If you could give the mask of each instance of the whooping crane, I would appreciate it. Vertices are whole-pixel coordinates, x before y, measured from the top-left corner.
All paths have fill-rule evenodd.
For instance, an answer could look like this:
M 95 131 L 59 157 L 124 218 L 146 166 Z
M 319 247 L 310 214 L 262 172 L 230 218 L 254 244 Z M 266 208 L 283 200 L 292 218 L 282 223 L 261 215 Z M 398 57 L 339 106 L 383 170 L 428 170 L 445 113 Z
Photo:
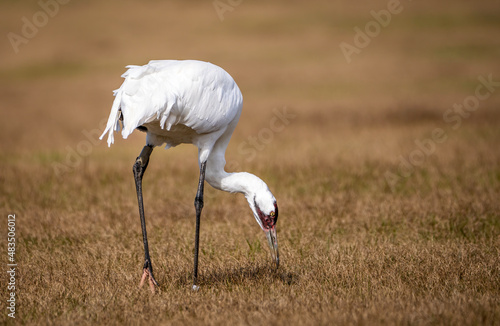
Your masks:
M 167 148 L 184 143 L 190 143 L 198 147 L 198 155 L 200 174 L 197 192 L 194 203 L 196 214 L 193 290 L 197 290 L 200 217 L 203 206 L 204 180 L 214 188 L 228 192 L 244 194 L 257 222 L 266 234 L 271 251 L 272 258 L 279 267 L 279 258 L 276 226 L 278 211 L 276 200 L 266 184 L 256 176 L 247 172 L 229 173 L 224 170 L 225 162 L 225 151 L 241 114 L 242 106 L 242 95 L 237 85 L 231 76 L 221 68 L 210 63 L 192 60 L 154 60 L 143 66 L 130 65 L 122 76 L 125 80 L 119 89 L 114 92 L 115 97 L 107 125 L 100 139 L 108 132 L 108 147 L 114 142 L 114 131 L 121 131 L 124 140 L 136 129 L 146 132 L 146 144 L 137 158 L 133 166 L 144 245 L 145 257 L 140 287 L 148 277 L 152 293 L 158 284 L 154 277 L 148 246 L 142 191 L 142 179 L 154 147 L 165 144 Z

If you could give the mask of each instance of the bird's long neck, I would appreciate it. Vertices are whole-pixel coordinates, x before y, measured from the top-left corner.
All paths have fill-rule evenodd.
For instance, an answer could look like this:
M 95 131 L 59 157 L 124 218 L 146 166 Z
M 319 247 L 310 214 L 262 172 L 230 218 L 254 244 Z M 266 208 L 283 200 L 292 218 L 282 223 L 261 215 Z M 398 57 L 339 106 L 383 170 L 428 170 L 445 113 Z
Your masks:
M 251 198 L 256 193 L 264 189 L 267 189 L 267 186 L 261 179 L 254 175 L 246 172 L 239 172 L 229 173 L 224 170 L 225 160 L 223 155 L 211 155 L 207 163 L 206 180 L 211 186 L 217 189 L 232 193 L 243 193 L 247 198 Z
M 213 187 L 217 189 L 232 193 L 243 193 L 247 198 L 252 196 L 262 187 L 267 187 L 263 181 L 255 175 L 245 172 L 239 172 L 229 173 L 222 170 L 215 171 L 207 167 L 207 172 L 206 179 L 209 184 Z
M 269 190 L 266 184 L 261 179 L 254 175 L 246 172 L 241 172 L 227 173 L 224 169 L 226 163 L 225 158 L 225 152 L 233 132 L 238 122 L 241 112 L 241 106 L 240 110 L 234 119 L 229 123 L 228 127 L 224 133 L 216 143 L 211 151 L 207 161 L 206 174 L 205 180 L 213 187 L 217 189 L 232 193 L 243 193 L 247 199 L 253 198 L 256 193 Z
M 225 161 L 223 152 L 214 151 L 209 157 L 206 168 L 205 180 L 213 187 L 217 189 L 233 193 L 242 193 L 244 194 L 256 220 L 262 229 L 265 231 L 269 229 L 269 220 L 274 225 L 278 215 L 276 200 L 265 182 L 255 175 L 245 172 L 228 173 L 224 171 Z

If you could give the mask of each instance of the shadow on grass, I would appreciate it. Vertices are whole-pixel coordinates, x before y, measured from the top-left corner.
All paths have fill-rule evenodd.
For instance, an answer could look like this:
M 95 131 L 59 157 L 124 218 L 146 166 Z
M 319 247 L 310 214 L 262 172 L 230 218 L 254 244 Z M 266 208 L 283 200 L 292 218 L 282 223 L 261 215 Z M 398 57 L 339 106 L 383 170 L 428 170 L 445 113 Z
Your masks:
M 199 275 L 198 282 L 200 286 L 205 287 L 216 286 L 239 285 L 246 283 L 256 282 L 267 283 L 279 281 L 286 285 L 290 285 L 298 283 L 299 279 L 299 275 L 291 272 L 288 272 L 282 268 L 277 269 L 267 263 L 263 263 L 261 264 L 254 264 L 238 267 L 218 268 L 202 272 Z M 177 285 L 183 287 L 192 285 L 193 277 L 192 272 L 185 273 L 178 279 Z

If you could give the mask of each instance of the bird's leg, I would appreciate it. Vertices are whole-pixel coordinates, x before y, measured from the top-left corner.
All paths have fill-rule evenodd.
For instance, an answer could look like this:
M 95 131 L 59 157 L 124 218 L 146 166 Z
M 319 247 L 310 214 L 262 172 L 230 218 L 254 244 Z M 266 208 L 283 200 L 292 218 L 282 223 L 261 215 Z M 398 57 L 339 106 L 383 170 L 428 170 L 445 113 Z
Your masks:
M 155 290 L 155 285 L 159 286 L 154 277 L 152 265 L 149 253 L 148 243 L 147 238 L 146 225 L 144 213 L 144 209 L 142 191 L 142 179 L 149 162 L 149 158 L 153 150 L 153 146 L 145 145 L 139 156 L 136 160 L 133 166 L 133 170 L 135 181 L 137 194 L 143 239 L 145 255 L 145 260 L 143 268 L 143 273 L 140 284 L 140 288 L 144 283 L 145 279 L 148 278 L 151 290 L 154 294 Z
M 194 273 L 193 286 L 193 290 L 198 290 L 197 282 L 198 274 L 198 259 L 199 245 L 200 223 L 200 218 L 202 209 L 204 204 L 203 201 L 204 186 L 206 165 L 206 161 L 201 164 L 200 169 L 200 175 L 197 193 L 195 199 L 194 203 L 196 211 L 196 222 L 195 241 L 194 264 Z

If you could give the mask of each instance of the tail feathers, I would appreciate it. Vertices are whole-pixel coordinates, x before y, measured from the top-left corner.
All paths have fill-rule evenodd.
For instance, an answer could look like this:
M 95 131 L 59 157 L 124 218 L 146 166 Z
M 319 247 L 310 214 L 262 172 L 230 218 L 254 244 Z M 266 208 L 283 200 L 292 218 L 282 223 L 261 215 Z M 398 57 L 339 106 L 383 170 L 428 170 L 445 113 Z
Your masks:
M 155 73 L 158 69 L 157 67 L 150 62 L 150 64 L 144 65 L 145 66 L 129 65 L 125 67 L 129 69 L 120 77 L 122 77 L 126 79 L 128 78 L 139 79 L 147 75 Z
M 107 142 L 109 148 L 114 142 L 114 131 L 119 131 L 120 129 L 119 120 L 120 116 L 121 94 L 121 90 L 119 89 L 114 91 L 115 99 L 113 103 L 110 115 L 108 120 L 107 125 L 103 133 L 100 137 L 101 141 L 105 134 L 109 132 Z

